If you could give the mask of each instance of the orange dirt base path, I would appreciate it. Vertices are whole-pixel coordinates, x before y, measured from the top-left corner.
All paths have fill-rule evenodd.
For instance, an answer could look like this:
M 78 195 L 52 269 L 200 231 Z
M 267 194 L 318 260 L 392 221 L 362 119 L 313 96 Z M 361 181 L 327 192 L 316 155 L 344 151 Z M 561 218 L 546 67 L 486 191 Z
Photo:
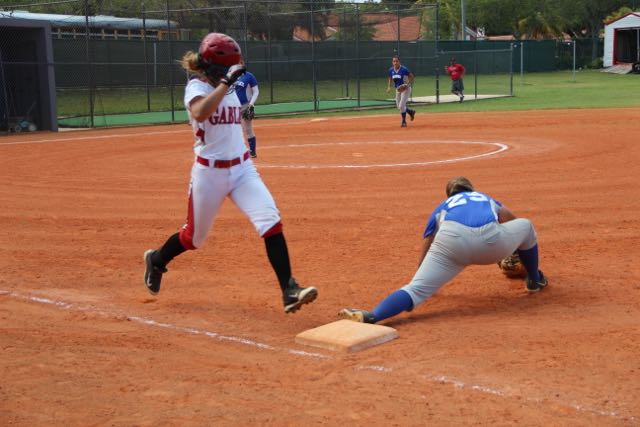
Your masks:
M 319 288 L 319 299 L 293 315 L 284 315 L 278 288 L 260 239 L 247 219 L 227 200 L 203 249 L 181 255 L 170 265 L 159 296 L 151 297 L 142 284 L 144 250 L 161 245 L 185 221 L 192 140 L 187 125 L 14 135 L 0 138 L 0 425 L 299 425 L 348 423 L 352 425 L 640 425 L 640 219 L 640 143 L 640 108 L 627 109 L 443 114 L 420 113 L 407 129 L 400 129 L 398 115 L 352 118 L 257 120 L 258 166 L 281 211 L 296 279 Z M 445 182 L 454 175 L 465 175 L 520 216 L 531 218 L 539 234 L 541 265 L 551 284 L 540 294 L 526 295 L 522 282 L 505 279 L 495 266 L 470 267 L 426 303 L 383 324 L 399 330 L 399 339 L 355 354 L 342 354 L 296 345 L 296 334 L 335 320 L 340 307 L 372 307 L 409 280 L 416 269 L 422 230 L 432 209 L 443 199 Z

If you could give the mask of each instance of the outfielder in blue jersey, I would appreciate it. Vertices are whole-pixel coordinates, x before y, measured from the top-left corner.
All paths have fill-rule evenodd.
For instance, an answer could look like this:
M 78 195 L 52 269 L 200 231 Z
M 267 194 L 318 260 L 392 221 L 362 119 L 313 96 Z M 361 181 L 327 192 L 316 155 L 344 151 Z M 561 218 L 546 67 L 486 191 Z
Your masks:
M 538 268 L 538 253 L 537 236 L 532 224 L 528 219 L 517 218 L 503 205 L 486 194 L 475 191 L 470 181 L 464 177 L 456 177 L 447 183 L 446 192 L 448 198 L 437 206 L 430 216 L 423 233 L 423 246 L 418 269 L 410 283 L 386 297 L 373 311 L 347 308 L 340 311 L 339 315 L 344 318 L 365 323 L 375 323 L 396 315 L 404 311 L 409 311 L 427 299 L 469 265 L 482 265 L 496 263 L 517 250 L 519 256 L 528 274 L 525 289 L 530 293 L 536 293 L 548 285 L 547 279 Z
M 391 84 L 393 83 L 395 90 L 395 98 L 397 107 L 400 111 L 402 119 L 401 123 L 401 127 L 407 127 L 406 116 L 408 113 L 412 122 L 413 121 L 416 111 L 406 107 L 407 103 L 412 91 L 412 87 L 411 86 L 415 77 L 409 69 L 400 63 L 400 59 L 397 55 L 392 58 L 392 67 L 389 68 L 388 73 L 388 85 L 386 90 L 388 93 L 391 89 Z
M 254 117 L 254 107 L 259 94 L 258 82 L 254 75 L 247 71 L 237 80 L 234 86 L 236 93 L 241 104 L 241 110 L 242 118 L 241 123 L 243 131 L 249 144 L 250 154 L 253 158 L 257 157 L 256 147 L 257 143 L 255 134 L 253 130 L 252 122 Z

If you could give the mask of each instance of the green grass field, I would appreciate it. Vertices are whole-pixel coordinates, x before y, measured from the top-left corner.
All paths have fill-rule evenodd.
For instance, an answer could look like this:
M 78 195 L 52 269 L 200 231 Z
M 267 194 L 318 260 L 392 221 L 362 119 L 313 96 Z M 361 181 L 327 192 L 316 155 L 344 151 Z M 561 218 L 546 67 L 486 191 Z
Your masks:
M 577 72 L 574 80 L 571 71 L 545 73 L 517 74 L 513 76 L 513 97 L 490 99 L 474 101 L 475 76 L 469 75 L 465 77 L 466 102 L 462 103 L 445 103 L 419 106 L 417 110 L 431 112 L 516 110 L 571 108 L 601 108 L 640 106 L 640 75 L 616 75 L 593 70 Z M 168 88 L 157 88 L 152 90 L 147 99 L 147 92 L 142 88 L 99 90 L 94 97 L 95 126 L 149 123 L 170 121 L 171 94 Z M 345 114 L 333 112 L 313 113 L 313 87 L 310 82 L 277 82 L 272 85 L 260 84 L 260 95 L 256 114 L 263 115 L 288 113 L 309 114 Z M 83 126 L 88 124 L 89 104 L 87 91 L 69 90 L 58 90 L 58 113 L 61 125 Z M 352 108 L 358 104 L 353 100 L 357 95 L 357 81 L 321 81 L 315 86 L 321 109 L 330 109 L 342 107 Z M 383 108 L 382 111 L 394 111 L 396 108 L 384 108 L 392 94 L 386 94 L 386 78 L 361 80 L 360 84 L 361 106 Z M 509 75 L 479 75 L 477 79 L 477 94 L 509 95 L 510 90 Z M 435 78 L 417 76 L 412 93 L 414 97 L 435 95 L 436 88 Z M 185 118 L 182 102 L 183 90 L 175 88 L 173 96 L 176 111 L 175 119 L 182 122 Z M 448 94 L 450 81 L 441 77 L 440 84 L 440 95 Z M 360 110 L 348 114 L 372 114 L 372 110 Z
M 513 85 L 515 97 L 511 98 L 499 98 L 459 104 L 442 104 L 427 107 L 429 111 L 437 112 L 460 111 L 484 111 L 507 110 L 583 108 L 602 108 L 640 106 L 640 75 L 635 74 L 620 75 L 605 73 L 594 70 L 576 72 L 576 78 L 574 83 L 571 71 L 547 73 L 539 73 L 525 74 L 523 80 L 520 75 L 514 75 Z

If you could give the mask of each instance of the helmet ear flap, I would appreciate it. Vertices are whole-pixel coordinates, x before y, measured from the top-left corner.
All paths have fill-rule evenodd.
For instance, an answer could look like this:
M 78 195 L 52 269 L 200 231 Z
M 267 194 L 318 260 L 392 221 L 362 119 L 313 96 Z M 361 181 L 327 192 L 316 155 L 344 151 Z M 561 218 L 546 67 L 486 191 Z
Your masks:
M 198 66 L 204 73 L 208 77 L 213 80 L 218 80 L 224 76 L 225 76 L 228 71 L 228 67 L 222 66 L 224 65 L 214 64 L 204 59 L 199 52 L 197 55 L 197 62 Z

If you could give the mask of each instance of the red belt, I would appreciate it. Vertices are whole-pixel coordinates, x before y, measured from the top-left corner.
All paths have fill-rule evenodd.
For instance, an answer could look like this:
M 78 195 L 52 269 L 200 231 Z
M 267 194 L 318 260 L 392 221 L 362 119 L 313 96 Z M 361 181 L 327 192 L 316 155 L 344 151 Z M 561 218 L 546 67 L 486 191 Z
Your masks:
M 241 163 L 242 161 L 246 161 L 250 155 L 249 151 L 246 151 L 242 157 L 242 158 L 238 157 L 230 160 L 218 160 L 220 159 L 213 160 L 213 168 L 230 168 Z M 198 156 L 197 155 L 196 161 L 201 164 L 208 167 L 211 166 L 211 160 Z

